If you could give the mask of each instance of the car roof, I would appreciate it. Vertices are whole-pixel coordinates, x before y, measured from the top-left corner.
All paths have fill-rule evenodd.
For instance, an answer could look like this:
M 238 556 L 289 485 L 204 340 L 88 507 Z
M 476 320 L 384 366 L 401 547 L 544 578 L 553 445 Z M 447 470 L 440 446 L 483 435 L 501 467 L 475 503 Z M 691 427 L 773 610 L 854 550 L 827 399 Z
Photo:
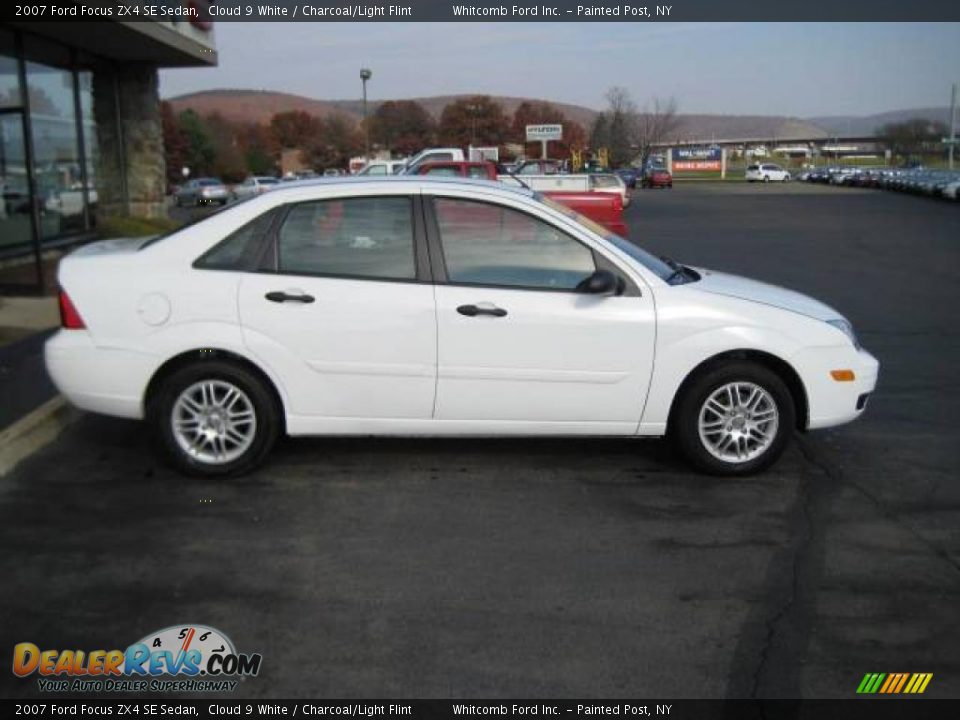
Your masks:
M 494 191 L 504 194 L 505 196 L 518 195 L 525 197 L 532 197 L 536 194 L 528 188 L 509 186 L 496 181 L 458 177 L 449 177 L 422 175 L 401 175 L 399 176 L 364 176 L 313 178 L 288 182 L 270 193 L 274 197 L 280 197 L 285 193 L 299 189 L 314 187 L 328 188 L 347 187 L 361 188 L 376 185 L 401 186 L 406 185 L 423 189 L 434 187 L 438 189 L 454 189 Z

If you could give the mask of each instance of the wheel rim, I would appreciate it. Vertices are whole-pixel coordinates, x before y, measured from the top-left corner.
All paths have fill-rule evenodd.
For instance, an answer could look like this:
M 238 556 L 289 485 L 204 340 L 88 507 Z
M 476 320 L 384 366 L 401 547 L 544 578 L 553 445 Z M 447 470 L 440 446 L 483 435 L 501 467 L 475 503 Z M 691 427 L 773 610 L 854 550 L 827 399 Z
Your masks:
M 773 396 L 761 386 L 748 382 L 731 382 L 720 387 L 710 394 L 701 407 L 698 422 L 699 435 L 703 445 L 711 455 L 724 462 L 741 463 L 757 458 L 769 449 L 776 437 L 779 423 L 779 412 Z
M 220 465 L 232 462 L 243 455 L 251 446 L 256 436 L 257 424 L 256 412 L 253 404 L 246 392 L 232 383 L 222 380 L 203 380 L 188 387 L 179 395 L 174 403 L 170 419 L 174 437 L 182 451 L 194 459 L 207 464 Z

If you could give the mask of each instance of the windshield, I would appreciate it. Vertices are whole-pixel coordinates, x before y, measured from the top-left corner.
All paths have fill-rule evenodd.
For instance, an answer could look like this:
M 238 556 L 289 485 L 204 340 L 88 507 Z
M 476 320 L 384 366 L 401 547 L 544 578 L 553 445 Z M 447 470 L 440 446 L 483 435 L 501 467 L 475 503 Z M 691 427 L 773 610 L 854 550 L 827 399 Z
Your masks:
M 666 281 L 675 275 L 675 269 L 665 262 L 626 239 L 615 234 L 593 220 L 559 203 L 540 193 L 536 193 L 534 197 L 546 205 L 587 228 L 607 241 L 654 273 L 661 279 Z

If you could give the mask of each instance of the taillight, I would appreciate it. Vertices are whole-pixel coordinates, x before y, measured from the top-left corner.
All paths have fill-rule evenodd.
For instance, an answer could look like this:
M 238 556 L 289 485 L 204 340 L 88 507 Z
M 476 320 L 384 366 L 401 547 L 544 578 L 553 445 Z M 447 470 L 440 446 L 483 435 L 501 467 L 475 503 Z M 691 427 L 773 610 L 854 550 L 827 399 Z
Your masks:
M 614 208 L 615 212 L 619 213 L 623 211 L 623 200 L 622 196 L 618 193 L 613 193 L 614 203 Z
M 61 322 L 62 329 L 85 329 L 85 325 L 79 313 L 67 293 L 61 288 L 58 296 Z

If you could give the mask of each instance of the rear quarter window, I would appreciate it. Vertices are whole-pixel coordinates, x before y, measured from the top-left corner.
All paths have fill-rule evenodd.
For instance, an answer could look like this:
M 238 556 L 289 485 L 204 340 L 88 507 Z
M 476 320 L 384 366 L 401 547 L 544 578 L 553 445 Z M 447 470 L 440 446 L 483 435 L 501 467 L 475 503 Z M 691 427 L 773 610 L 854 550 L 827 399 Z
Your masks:
M 234 231 L 195 261 L 194 267 L 200 269 L 231 270 L 239 271 L 251 269 L 259 256 L 264 237 L 269 230 L 276 215 L 276 209 L 271 209 Z

